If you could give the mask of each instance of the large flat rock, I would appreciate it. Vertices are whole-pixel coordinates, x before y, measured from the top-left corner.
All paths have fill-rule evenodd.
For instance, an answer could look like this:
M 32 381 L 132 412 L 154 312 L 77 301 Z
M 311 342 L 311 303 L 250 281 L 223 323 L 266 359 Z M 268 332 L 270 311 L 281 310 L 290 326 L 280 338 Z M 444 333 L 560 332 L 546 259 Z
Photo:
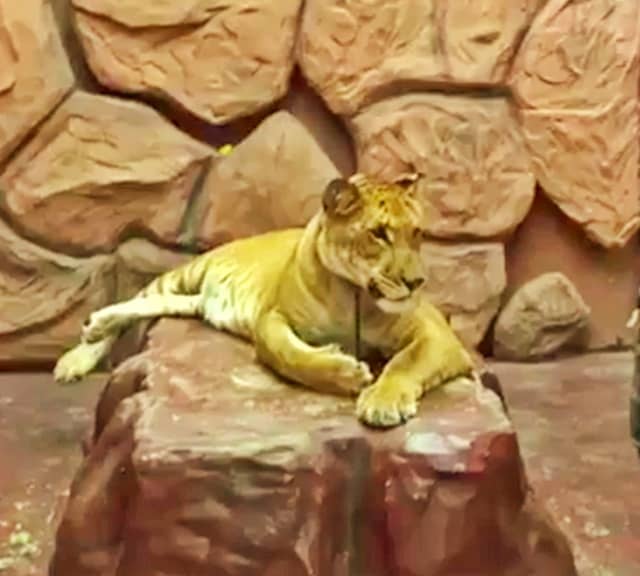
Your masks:
M 563 536 L 554 528 L 528 490 L 515 434 L 497 396 L 477 383 L 459 380 L 426 396 L 418 417 L 403 427 L 384 432 L 368 430 L 353 418 L 353 401 L 315 394 L 284 384 L 253 361 L 252 347 L 194 321 L 163 320 L 152 332 L 146 351 L 120 365 L 102 396 L 97 413 L 97 437 L 75 479 L 60 528 L 50 574 L 54 576 L 147 576 L 162 574 L 279 576 L 283 574 L 334 576 L 516 575 L 567 576 L 575 574 L 572 557 Z
M 425 228 L 430 235 L 441 238 L 504 236 L 512 232 L 525 217 L 534 198 L 535 179 L 526 147 L 507 98 L 498 97 L 480 97 L 426 93 L 411 93 L 385 100 L 368 107 L 349 121 L 349 126 L 355 141 L 359 171 L 391 179 L 402 173 L 416 171 L 424 176 L 418 185 L 425 208 Z
M 212 124 L 223 124 L 240 117 L 252 114 L 274 103 L 286 93 L 294 63 L 293 52 L 301 0 L 210 0 L 179 2 L 159 2 L 155 0 L 72 0 L 80 39 L 90 68 L 103 86 L 121 91 L 160 97 Z
M 0 0 L 0 162 L 5 161 L 27 135 L 64 97 L 71 89 L 74 83 L 74 77 L 55 24 L 50 0 Z
M 369 0 L 365 2 L 346 2 L 342 0 L 306 0 L 298 46 L 298 58 L 302 71 L 334 112 L 343 115 L 353 114 L 366 104 L 403 85 L 430 85 L 437 83 L 460 85 L 499 85 L 503 82 L 522 33 L 535 13 L 542 0 L 493 0 L 489 2 L 453 2 L 449 0 Z
M 0 365 L 24 365 L 52 361 L 76 340 L 81 326 L 89 313 L 112 302 L 115 295 L 115 262 L 112 256 L 103 255 L 86 258 L 77 258 L 45 249 L 22 238 L 0 218 Z
M 10 162 L 0 177 L 0 199 L 29 234 L 49 246 L 81 253 L 112 250 L 128 233 L 138 231 L 169 244 L 177 242 L 183 216 L 198 180 L 214 150 L 178 130 L 151 107 L 135 102 L 75 91 L 42 126 L 35 136 Z
M 640 225 L 640 202 L 637 192 L 640 131 L 638 121 L 637 98 L 640 69 L 640 5 L 636 2 L 597 0 L 586 2 L 568 2 L 564 0 L 549 0 L 534 21 L 524 40 L 513 65 L 510 81 L 515 100 L 519 106 L 524 136 L 531 154 L 535 175 L 548 197 L 570 218 L 579 224 L 590 239 L 607 248 L 623 246 L 632 238 Z

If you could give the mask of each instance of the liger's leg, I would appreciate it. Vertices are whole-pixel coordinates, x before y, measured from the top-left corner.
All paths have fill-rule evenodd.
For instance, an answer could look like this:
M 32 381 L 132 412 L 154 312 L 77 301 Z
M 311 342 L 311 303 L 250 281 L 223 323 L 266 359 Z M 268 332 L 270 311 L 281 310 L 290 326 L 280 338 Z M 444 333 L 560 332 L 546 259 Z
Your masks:
M 360 362 L 354 357 L 344 353 L 335 345 L 316 347 L 307 344 L 298 337 L 281 314 L 276 311 L 271 311 L 260 320 L 257 330 L 255 341 L 257 355 L 259 359 L 281 375 L 304 386 L 323 392 L 347 395 L 355 394 L 372 381 L 372 376 L 366 363 Z
M 58 361 L 54 370 L 54 379 L 60 383 L 70 383 L 79 379 L 91 372 L 110 351 L 121 332 L 136 320 L 167 316 L 198 316 L 201 312 L 201 304 L 202 300 L 200 296 L 159 295 L 150 295 L 143 297 L 137 297 L 130 300 L 105 307 L 91 314 L 83 329 L 81 343 L 62 356 Z
M 358 417 L 369 425 L 382 427 L 395 426 L 417 414 L 418 402 L 425 392 L 451 379 L 472 373 L 473 367 L 472 358 L 450 328 L 438 318 L 433 321 L 425 321 L 421 329 L 416 332 L 413 340 L 395 354 L 387 364 L 375 384 L 363 391 L 359 396 L 356 409 Z
M 83 342 L 91 343 L 102 339 L 108 335 L 127 327 L 137 320 L 168 316 L 196 317 L 202 313 L 202 297 L 198 295 L 170 295 L 152 295 L 134 298 L 130 300 L 105 307 L 91 314 L 87 323 L 83 329 L 82 338 Z

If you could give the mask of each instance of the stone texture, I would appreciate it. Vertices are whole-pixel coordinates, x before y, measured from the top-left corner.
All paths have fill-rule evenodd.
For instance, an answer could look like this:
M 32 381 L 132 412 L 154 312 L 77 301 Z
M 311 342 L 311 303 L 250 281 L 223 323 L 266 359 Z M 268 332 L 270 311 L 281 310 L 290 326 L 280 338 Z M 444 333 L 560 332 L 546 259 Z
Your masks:
M 542 194 L 538 194 L 528 215 L 506 246 L 508 281 L 506 297 L 510 296 L 525 283 L 542 274 L 553 271 L 561 272 L 569 278 L 591 310 L 591 318 L 588 342 L 589 349 L 613 348 L 633 344 L 634 332 L 626 327 L 626 323 L 635 305 L 637 290 L 640 283 L 640 244 L 632 241 L 622 248 L 606 249 L 589 241 L 578 226 L 569 221 L 555 205 Z
M 169 244 L 177 240 L 182 219 L 193 190 L 212 150 L 177 130 L 150 107 L 141 104 L 76 91 L 41 128 L 35 137 L 12 161 L 0 177 L 4 204 L 27 233 L 50 246 L 60 247 L 82 253 L 99 250 L 111 250 L 125 234 L 139 230 Z
M 639 140 L 637 98 L 639 76 L 640 8 L 637 2 L 612 2 L 608 0 L 595 0 L 588 2 L 568 2 L 564 0 L 550 0 L 537 17 L 525 39 L 513 66 L 510 83 L 520 108 L 524 135 L 530 150 L 536 175 L 548 196 L 571 218 L 580 224 L 590 238 L 606 247 L 618 247 L 626 244 L 640 225 L 640 201 L 637 193 L 638 183 Z
M 165 249 L 145 239 L 135 238 L 125 242 L 118 247 L 116 254 L 116 260 L 118 268 L 117 281 L 117 300 L 122 300 L 130 298 L 151 281 L 168 270 L 176 268 L 192 258 L 192 254 Z
M 236 118 L 252 114 L 272 104 L 286 93 L 294 61 L 294 45 L 301 0 L 244 0 L 240 1 L 210 0 L 179 2 L 92 0 L 71 0 L 76 9 L 77 26 L 89 65 L 100 82 L 108 88 L 126 92 L 149 94 L 163 98 L 213 124 L 223 124 Z
M 270 116 L 227 156 L 215 162 L 204 184 L 202 202 L 194 211 L 194 220 L 190 223 L 193 230 L 189 235 L 196 236 L 199 247 L 207 247 L 242 237 L 263 233 L 271 230 L 304 225 L 320 206 L 320 198 L 326 184 L 340 174 L 303 125 L 287 112 L 281 111 Z
M 526 149 L 507 100 L 503 98 L 487 98 L 434 94 L 408 94 L 374 104 L 352 119 L 349 124 L 356 143 L 359 170 L 389 178 L 407 171 L 418 171 L 425 176 L 419 185 L 426 207 L 426 228 L 431 235 L 444 238 L 463 236 L 489 237 L 509 233 L 520 223 L 527 213 L 533 200 L 535 181 Z
M 577 290 L 565 276 L 556 272 L 549 272 L 534 279 L 522 286 L 511 298 L 501 312 L 495 326 L 493 351 L 495 358 L 513 360 L 528 360 L 548 356 L 568 346 L 578 344 L 584 331 L 588 326 L 590 311 Z
M 494 364 L 493 368 L 500 377 L 509 401 L 509 411 L 517 431 L 530 480 L 538 497 L 545 500 L 548 509 L 570 541 L 579 574 L 586 576 L 635 576 L 640 573 L 640 537 L 639 460 L 630 436 L 629 421 L 629 398 L 633 376 L 633 354 L 627 352 L 581 355 L 552 362 L 530 364 L 514 363 Z
M 499 308 L 502 294 L 506 286 L 505 258 L 503 245 L 498 243 L 445 244 L 434 242 L 426 242 L 421 246 L 426 278 L 425 289 L 430 301 L 436 305 L 447 317 L 452 327 L 465 344 L 473 348 L 480 343 Z
M 282 102 L 281 106 L 295 117 L 309 132 L 317 142 L 328 157 L 343 175 L 348 176 L 356 172 L 356 162 L 352 139 L 349 134 L 344 122 L 330 111 L 320 96 L 311 88 L 298 69 L 292 78 L 291 88 Z
M 285 384 L 254 363 L 251 346 L 192 321 L 164 320 L 154 328 L 147 350 L 120 367 L 103 393 L 97 411 L 97 437 L 73 483 L 69 502 L 58 531 L 51 576 L 186 574 L 242 574 L 246 576 L 367 574 L 371 576 L 493 574 L 574 576 L 572 556 L 563 537 L 548 520 L 527 489 L 516 437 L 496 395 L 469 381 L 459 381 L 430 394 L 419 417 L 404 427 L 382 433 L 363 428 L 353 417 L 353 401 L 314 394 Z
M 307 0 L 298 47 L 298 59 L 305 75 L 335 113 L 346 115 L 354 114 L 365 104 L 387 92 L 397 90 L 397 85 L 410 83 L 501 84 L 504 80 L 513 54 L 523 31 L 528 25 L 540 2 L 536 0 L 505 0 L 452 2 L 447 0 L 374 0 L 366 2 L 346 2 L 342 0 Z
M 37 246 L 17 236 L 4 222 L 0 220 L 0 326 L 0 365 L 24 365 L 52 361 L 77 340 L 80 327 L 90 312 L 111 302 L 114 295 L 114 259 L 108 255 L 82 259 L 55 253 Z
M 73 86 L 74 78 L 62 46 L 54 21 L 52 9 L 48 0 L 0 0 L 0 162 L 4 161 L 19 144 L 32 128 L 38 124 L 64 97 Z

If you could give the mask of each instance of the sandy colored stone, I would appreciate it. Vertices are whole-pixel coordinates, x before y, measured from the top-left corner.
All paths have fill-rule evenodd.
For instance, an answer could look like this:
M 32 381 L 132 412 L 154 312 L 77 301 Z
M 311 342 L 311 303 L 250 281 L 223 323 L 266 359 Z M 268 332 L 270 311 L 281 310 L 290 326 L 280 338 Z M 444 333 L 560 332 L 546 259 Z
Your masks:
M 330 111 L 320 96 L 312 89 L 298 70 L 292 78 L 291 88 L 280 105 L 302 123 L 341 173 L 346 176 L 353 174 L 356 170 L 355 152 L 353 148 L 353 142 L 343 121 Z
M 510 73 L 509 83 L 520 108 L 550 111 L 559 110 L 588 110 L 602 113 L 619 104 L 635 98 L 638 85 L 638 42 L 640 38 L 639 4 L 633 1 L 604 0 L 574 1 L 549 0 L 536 17 L 522 42 Z
M 192 254 L 165 249 L 143 238 L 135 238 L 125 242 L 118 247 L 116 254 L 116 259 L 118 266 L 117 299 L 122 300 L 133 296 L 148 283 L 165 272 L 178 267 L 194 257 Z
M 353 400 L 317 394 L 285 383 L 257 363 L 251 346 L 195 321 L 162 320 L 153 330 L 146 350 L 119 367 L 101 397 L 96 413 L 96 437 L 76 478 L 57 535 L 50 576 L 149 576 L 159 574 L 240 574 L 250 576 L 364 575 L 477 576 L 575 576 L 575 569 L 567 543 L 528 489 L 516 436 L 498 398 L 479 384 L 464 379 L 432 392 L 423 401 L 419 415 L 405 426 L 387 432 L 371 431 L 355 421 Z
M 560 272 L 548 272 L 526 283 L 515 292 L 501 312 L 495 325 L 493 354 L 496 358 L 508 360 L 527 360 L 545 357 L 559 351 L 568 346 L 582 344 L 580 340 L 589 324 L 590 310 L 572 283 Z
M 503 244 L 497 243 L 446 244 L 435 242 L 425 242 L 422 247 L 422 256 L 425 272 L 425 289 L 430 301 L 438 307 L 447 317 L 452 327 L 463 341 L 470 347 L 475 347 L 480 343 L 499 308 L 501 296 L 507 284 Z
M 529 23 L 539 4 L 537 0 L 450 1 L 446 0 L 379 0 L 352 2 L 341 0 L 308 0 L 305 5 L 297 57 L 305 75 L 335 113 L 349 115 L 359 110 L 363 105 L 387 91 L 394 91 L 399 83 L 501 84 L 504 80 L 512 57 L 522 32 Z
M 74 79 L 55 24 L 50 2 L 46 0 L 0 0 L 0 162 L 4 161 L 19 144 L 32 128 L 38 124 L 64 97 L 72 88 Z
M 588 343 L 589 349 L 600 349 L 631 345 L 634 341 L 634 331 L 625 326 L 635 305 L 640 278 L 640 243 L 632 241 L 622 248 L 608 250 L 588 240 L 578 226 L 574 226 L 554 204 L 542 194 L 538 194 L 525 220 L 506 246 L 508 286 L 505 296 L 509 296 L 529 280 L 549 271 L 559 271 L 569 278 L 591 310 L 591 318 Z
M 640 60 L 640 4 L 636 2 L 597 0 L 586 2 L 568 2 L 564 0 L 550 0 L 541 11 L 524 40 L 513 67 L 510 82 L 516 101 L 520 107 L 524 133 L 532 158 L 535 173 L 547 195 L 571 218 L 579 223 L 592 240 L 608 248 L 622 246 L 628 242 L 640 225 L 640 200 L 638 196 L 637 164 L 640 158 L 637 101 Z
M 4 193 L 3 202 L 27 232 L 50 246 L 68 247 L 79 252 L 112 249 L 123 235 L 132 231 L 143 231 L 167 243 L 176 242 L 185 209 L 212 150 L 179 131 L 150 107 L 137 103 L 76 91 L 42 127 L 32 141 L 14 158 L 0 178 L 0 185 Z
M 111 302 L 115 292 L 115 276 L 114 261 L 111 256 L 97 256 L 89 258 L 76 258 L 46 250 L 19 237 L 4 221 L 0 220 L 0 364 L 25 365 L 32 363 L 52 361 L 77 340 L 82 323 L 90 312 Z
M 635 101 L 630 101 L 602 113 L 575 111 L 565 112 L 523 111 L 521 115 L 524 135 L 531 153 L 533 169 L 544 191 L 566 215 L 579 224 L 590 239 L 607 248 L 623 247 L 634 235 L 640 226 L 640 197 L 638 193 L 638 164 L 640 157 L 638 118 Z
M 349 124 L 356 143 L 359 170 L 390 179 L 406 171 L 416 171 L 424 175 L 419 187 L 426 206 L 425 227 L 431 235 L 444 238 L 464 236 L 488 237 L 510 233 L 527 214 L 533 200 L 535 181 L 526 149 L 509 104 L 505 98 L 486 98 L 433 94 L 408 94 L 374 104 L 352 119 Z
M 294 62 L 294 45 L 301 0 L 209 0 L 181 2 L 160 2 L 153 0 L 117 2 L 113 0 L 72 0 L 76 13 L 78 31 L 90 67 L 100 82 L 108 88 L 126 92 L 148 94 L 161 97 L 213 124 L 224 124 L 236 118 L 252 114 L 274 103 L 286 93 Z
M 196 224 L 198 246 L 205 247 L 281 228 L 304 226 L 320 206 L 320 198 L 327 183 L 339 175 L 338 171 L 303 125 L 288 112 L 280 111 L 270 116 L 226 157 L 220 159 L 215 162 L 204 184 L 201 208 L 193 212 L 201 217 Z

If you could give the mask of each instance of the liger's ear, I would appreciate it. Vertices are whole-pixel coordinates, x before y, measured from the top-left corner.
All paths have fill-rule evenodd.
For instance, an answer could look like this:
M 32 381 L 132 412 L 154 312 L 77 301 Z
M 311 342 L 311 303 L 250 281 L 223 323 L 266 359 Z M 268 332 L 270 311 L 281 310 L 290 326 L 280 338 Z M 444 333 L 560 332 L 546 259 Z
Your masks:
M 359 210 L 361 206 L 361 197 L 357 186 L 340 177 L 331 181 L 325 189 L 322 200 L 323 209 L 329 216 L 338 217 L 345 217 L 353 214 Z
M 422 177 L 422 174 L 415 172 L 410 172 L 401 174 L 394 179 L 393 183 L 403 188 L 410 193 L 414 193 L 417 188 L 417 184 Z

